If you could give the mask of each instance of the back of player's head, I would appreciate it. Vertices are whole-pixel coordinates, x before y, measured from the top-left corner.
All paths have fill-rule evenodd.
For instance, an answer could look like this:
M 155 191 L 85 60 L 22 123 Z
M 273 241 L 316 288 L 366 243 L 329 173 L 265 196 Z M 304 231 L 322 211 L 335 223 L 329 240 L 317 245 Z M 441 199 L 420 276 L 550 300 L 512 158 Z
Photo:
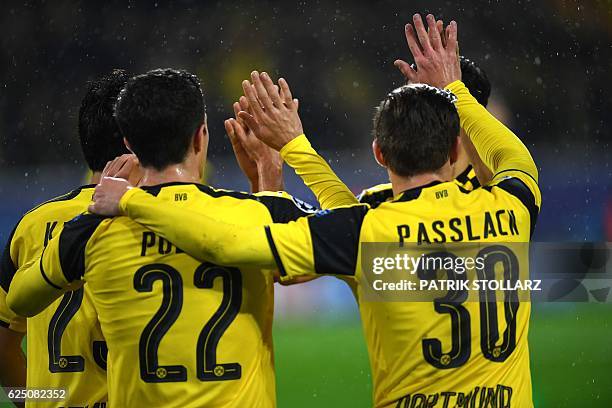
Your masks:
M 462 77 L 462 81 L 466 86 L 474 98 L 482 105 L 486 107 L 491 93 L 491 84 L 485 72 L 477 65 L 472 61 L 463 56 L 460 56 L 460 62 Z
M 122 134 L 127 140 L 142 165 L 160 170 L 170 165 L 183 162 L 196 132 L 205 121 L 205 102 L 199 79 L 194 75 L 184 70 L 167 69 L 156 69 L 130 79 L 120 94 L 115 107 L 115 116 Z
M 458 114 L 454 104 L 455 97 L 450 92 L 422 84 L 409 84 L 396 89 L 383 100 L 377 108 L 374 118 L 374 137 L 388 168 L 399 176 L 408 177 L 428 172 L 438 171 L 449 159 L 451 150 L 458 137 L 460 128 Z
M 113 114 L 113 110 L 117 97 L 127 82 L 129 76 L 124 70 L 117 69 L 91 82 L 79 109 L 78 129 L 82 150 L 89 168 L 93 171 L 102 171 L 107 162 L 123 154 L 128 152 L 125 146 Z

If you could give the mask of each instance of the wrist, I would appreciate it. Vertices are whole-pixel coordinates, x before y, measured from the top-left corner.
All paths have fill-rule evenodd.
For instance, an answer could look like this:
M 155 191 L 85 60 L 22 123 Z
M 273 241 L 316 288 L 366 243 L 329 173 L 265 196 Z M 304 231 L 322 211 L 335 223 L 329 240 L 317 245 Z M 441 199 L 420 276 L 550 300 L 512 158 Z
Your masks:
M 462 88 L 462 86 L 465 87 L 465 86 L 461 80 L 462 79 L 460 79 L 450 82 L 442 88 L 450 91 L 454 93 L 454 91 Z
M 305 133 L 301 130 L 299 130 L 292 134 L 285 134 L 283 139 L 279 141 L 278 145 L 274 148 L 276 151 L 280 151 L 286 146 L 296 139 Z
M 279 154 L 276 158 L 272 158 L 265 160 L 261 160 L 256 162 L 258 170 L 259 180 L 260 180 L 262 175 L 267 175 L 265 174 L 271 173 L 275 174 L 282 173 L 283 163 L 284 163 Z
M 282 162 L 280 166 L 274 165 L 269 166 L 264 169 L 260 172 L 259 181 L 259 191 L 280 191 L 284 189 L 283 184 L 283 169 Z

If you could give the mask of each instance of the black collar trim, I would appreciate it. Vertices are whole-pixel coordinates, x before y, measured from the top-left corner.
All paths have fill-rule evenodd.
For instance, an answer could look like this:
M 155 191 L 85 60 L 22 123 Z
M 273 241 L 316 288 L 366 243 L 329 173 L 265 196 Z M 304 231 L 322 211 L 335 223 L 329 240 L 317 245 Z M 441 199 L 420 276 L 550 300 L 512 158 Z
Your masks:
M 192 182 L 184 182 L 176 181 L 174 182 L 168 182 L 150 186 L 146 186 L 138 187 L 152 195 L 157 196 L 162 188 L 173 186 L 178 186 L 182 185 L 184 186 L 191 185 L 195 186 L 200 189 L 209 187 L 205 186 L 198 183 Z
M 463 184 L 467 183 L 469 180 L 469 174 L 472 169 L 472 167 L 471 165 L 467 165 L 469 166 L 460 174 L 456 177 L 456 180 Z
M 403 202 L 410 201 L 416 199 L 420 196 L 422 190 L 442 183 L 441 181 L 436 180 L 421 186 L 406 190 L 401 193 L 398 198 L 393 201 L 397 202 Z

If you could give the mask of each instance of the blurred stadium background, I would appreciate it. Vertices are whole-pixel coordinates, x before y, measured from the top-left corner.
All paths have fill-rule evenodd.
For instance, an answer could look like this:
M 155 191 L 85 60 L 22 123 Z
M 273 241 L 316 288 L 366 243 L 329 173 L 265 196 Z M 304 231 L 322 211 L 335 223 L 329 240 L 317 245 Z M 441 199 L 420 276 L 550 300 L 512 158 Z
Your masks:
M 432 12 L 445 20 L 458 20 L 462 53 L 486 69 L 493 86 L 491 109 L 527 143 L 540 167 L 543 206 L 535 236 L 538 241 L 612 241 L 611 97 L 612 39 L 612 2 L 559 0 L 491 2 L 469 0 L 456 5 L 446 1 L 342 2 L 338 1 L 258 2 L 107 2 L 97 5 L 77 1 L 2 2 L 0 17 L 0 169 L 0 243 L 4 243 L 16 220 L 35 204 L 73 188 L 86 178 L 77 138 L 77 111 L 87 81 L 116 67 L 138 73 L 157 67 L 180 67 L 199 74 L 206 91 L 210 137 L 208 183 L 214 186 L 244 190 L 248 186 L 236 165 L 221 122 L 231 114 L 231 103 L 241 94 L 240 82 L 254 68 L 286 77 L 301 102 L 302 119 L 309 138 L 355 192 L 385 179 L 369 153 L 372 109 L 386 93 L 403 82 L 391 62 L 408 56 L 402 28 L 414 12 Z M 279 407 L 369 406 L 371 389 L 368 362 L 354 300 L 345 285 L 331 277 L 296 287 L 278 289 L 275 334 Z M 612 407 L 612 306 L 593 303 L 535 304 L 530 335 L 535 399 L 538 407 Z M 296 196 L 314 200 L 299 180 L 287 171 L 287 190 Z

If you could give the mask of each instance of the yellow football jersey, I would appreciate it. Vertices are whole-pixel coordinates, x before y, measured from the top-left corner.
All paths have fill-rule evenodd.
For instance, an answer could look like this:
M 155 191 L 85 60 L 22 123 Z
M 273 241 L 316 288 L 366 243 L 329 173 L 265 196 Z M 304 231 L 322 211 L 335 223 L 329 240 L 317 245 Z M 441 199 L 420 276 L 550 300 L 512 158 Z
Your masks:
M 497 273 L 502 265 L 504 276 L 511 276 L 519 267 L 521 276 L 528 274 L 528 264 L 515 262 L 510 243 L 528 243 L 532 235 L 541 203 L 541 196 L 537 183 L 537 169 L 528 151 L 520 140 L 477 103 L 460 81 L 448 86 L 458 97 L 457 106 L 462 126 L 473 142 L 483 160 L 496 174 L 487 186 L 469 191 L 455 182 L 436 182 L 403 192 L 390 202 L 384 202 L 374 209 L 366 205 L 348 207 L 324 212 L 289 224 L 268 226 L 265 235 L 283 279 L 293 279 L 302 275 L 333 274 L 355 280 L 353 287 L 357 296 L 373 374 L 375 407 L 406 407 L 421 406 L 438 407 L 533 406 L 529 363 L 528 338 L 530 303 L 498 298 L 494 301 L 466 302 L 461 291 L 449 290 L 447 295 L 429 302 L 417 301 L 372 301 L 367 292 L 372 265 L 363 263 L 368 243 L 393 243 L 397 246 L 415 244 L 426 248 L 429 244 L 476 243 L 481 249 L 477 256 L 485 258 L 494 251 L 501 251 L 490 258 L 489 273 Z M 262 235 L 260 231 L 236 237 L 246 242 Z M 246 256 L 255 249 L 252 243 L 242 251 Z M 267 260 L 253 257 L 260 264 Z
M 109 405 L 117 407 L 275 407 L 275 384 L 272 339 L 273 299 L 273 273 L 251 268 L 222 267 L 197 261 L 169 242 L 126 217 L 108 218 L 87 214 L 78 217 L 68 223 L 59 238 L 50 242 L 42 258 L 41 267 L 49 282 L 64 287 L 69 282 L 83 279 L 91 291 L 93 300 L 108 347 Z M 264 193 L 256 195 L 213 189 L 206 186 L 182 183 L 169 183 L 162 186 L 143 188 L 160 199 L 166 206 L 177 206 L 245 226 L 294 220 L 309 213 L 307 206 L 284 193 Z M 184 227 L 190 224 L 190 218 L 184 218 Z
M 94 191 L 93 186 L 83 186 L 67 194 L 41 204 L 24 215 L 13 231 L 5 248 L 0 266 L 0 324 L 13 330 L 27 333 L 27 388 L 62 388 L 67 390 L 67 399 L 60 402 L 27 402 L 26 407 L 72 407 L 76 406 L 105 407 L 107 399 L 106 374 L 106 347 L 91 300 L 89 289 L 85 287 L 73 292 L 68 292 L 37 316 L 26 319 L 14 314 L 6 305 L 6 295 L 12 280 L 19 268 L 38 258 L 49 241 L 60 233 L 65 222 L 86 210 Z
M 394 197 L 391 183 L 384 183 L 373 186 L 362 191 L 357 197 L 360 203 L 364 203 L 370 205 L 371 208 L 375 208 L 382 203 L 393 200 Z M 460 174 L 453 181 L 466 190 L 470 191 L 481 186 L 472 165 L 468 165 L 468 167 Z
M 528 242 L 540 202 L 539 192 L 524 180 L 527 176 L 515 173 L 511 178 L 498 179 L 493 185 L 467 192 L 453 182 L 437 183 L 404 192 L 394 201 L 384 203 L 374 210 L 362 205 L 333 210 L 298 222 L 303 224 L 303 233 L 298 233 L 294 227 L 271 225 L 269 231 L 270 242 L 285 280 L 312 274 L 333 274 L 354 280 L 373 375 L 375 407 L 414 406 L 473 406 L 482 406 L 484 400 L 503 406 L 532 407 L 527 336 L 530 310 L 529 302 L 516 303 L 510 307 L 499 301 L 495 304 L 498 310 L 514 313 L 512 319 L 500 322 L 494 329 L 483 322 L 479 302 L 451 303 L 453 312 L 443 309 L 435 302 L 370 301 L 365 294 L 362 260 L 363 243 L 392 242 L 400 244 L 417 243 L 424 245 L 435 242 L 478 242 L 483 249 L 490 242 Z M 461 324 L 454 325 L 454 319 L 463 319 Z M 438 348 L 428 349 L 434 340 Z M 488 340 L 484 346 L 481 341 L 484 337 Z

